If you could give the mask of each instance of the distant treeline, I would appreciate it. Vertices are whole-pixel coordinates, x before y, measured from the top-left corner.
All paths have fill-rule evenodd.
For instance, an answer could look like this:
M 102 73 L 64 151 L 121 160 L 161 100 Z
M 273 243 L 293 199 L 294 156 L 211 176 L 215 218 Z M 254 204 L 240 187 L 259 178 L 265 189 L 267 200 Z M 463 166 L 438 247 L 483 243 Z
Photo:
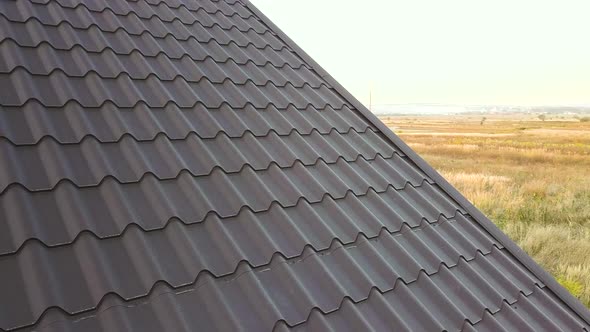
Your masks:
M 532 107 L 531 110 L 532 112 L 539 113 L 561 114 L 565 113 L 586 114 L 590 113 L 590 107 L 586 107 L 582 106 L 583 107 L 567 106 L 546 106 L 542 107 Z

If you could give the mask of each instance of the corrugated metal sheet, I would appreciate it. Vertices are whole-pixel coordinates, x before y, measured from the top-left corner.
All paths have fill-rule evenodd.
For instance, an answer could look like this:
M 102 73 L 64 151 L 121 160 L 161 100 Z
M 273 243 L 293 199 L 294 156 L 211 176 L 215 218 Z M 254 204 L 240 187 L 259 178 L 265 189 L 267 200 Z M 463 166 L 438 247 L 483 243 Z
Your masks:
M 56 0 L 0 1 L 0 330 L 158 331 L 163 330 L 410 330 L 588 330 L 588 317 L 514 254 L 513 244 L 497 238 L 432 172 L 419 165 L 409 149 L 396 141 L 316 65 L 254 8 L 240 1 L 142 0 L 132 1 Z

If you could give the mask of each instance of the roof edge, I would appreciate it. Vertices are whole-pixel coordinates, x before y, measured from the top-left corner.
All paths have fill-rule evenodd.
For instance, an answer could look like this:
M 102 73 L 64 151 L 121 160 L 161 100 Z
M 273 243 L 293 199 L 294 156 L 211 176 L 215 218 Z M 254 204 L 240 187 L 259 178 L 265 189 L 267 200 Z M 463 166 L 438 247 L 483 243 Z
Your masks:
M 311 65 L 312 69 L 331 85 L 343 98 L 351 104 L 392 143 L 396 146 L 443 190 L 472 216 L 474 220 L 478 223 L 487 231 L 540 280 L 561 300 L 590 325 L 590 311 L 575 297 L 556 281 L 557 280 L 537 263 L 478 209 L 472 204 L 455 188 L 390 129 L 339 83 L 324 69 L 265 15 L 249 0 L 241 0 L 245 7 L 252 11 L 259 19 L 276 33 L 279 38 L 307 63 Z

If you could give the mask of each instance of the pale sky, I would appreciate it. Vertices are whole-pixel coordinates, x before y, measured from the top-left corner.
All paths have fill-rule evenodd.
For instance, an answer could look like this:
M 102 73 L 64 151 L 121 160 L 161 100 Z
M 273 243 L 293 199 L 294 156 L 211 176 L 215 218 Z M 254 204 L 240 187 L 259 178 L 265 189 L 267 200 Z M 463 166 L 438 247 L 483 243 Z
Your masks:
M 571 105 L 590 105 L 590 0 L 444 0 L 361 0 L 250 0 L 264 13 L 353 94 L 367 105 L 372 86 L 373 104 L 433 103 L 454 104 Z

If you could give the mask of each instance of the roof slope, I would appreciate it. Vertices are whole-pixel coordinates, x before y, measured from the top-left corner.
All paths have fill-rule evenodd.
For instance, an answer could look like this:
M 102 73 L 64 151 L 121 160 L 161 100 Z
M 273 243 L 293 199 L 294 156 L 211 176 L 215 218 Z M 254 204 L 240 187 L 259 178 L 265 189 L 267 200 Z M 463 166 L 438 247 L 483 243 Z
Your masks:
M 369 329 L 428 330 L 588 330 L 589 312 L 501 233 L 480 213 L 249 3 L 239 1 L 155 0 L 119 1 L 73 0 L 0 1 L 0 276 L 0 329 L 5 330 L 109 330 L 282 330 L 362 330 Z

